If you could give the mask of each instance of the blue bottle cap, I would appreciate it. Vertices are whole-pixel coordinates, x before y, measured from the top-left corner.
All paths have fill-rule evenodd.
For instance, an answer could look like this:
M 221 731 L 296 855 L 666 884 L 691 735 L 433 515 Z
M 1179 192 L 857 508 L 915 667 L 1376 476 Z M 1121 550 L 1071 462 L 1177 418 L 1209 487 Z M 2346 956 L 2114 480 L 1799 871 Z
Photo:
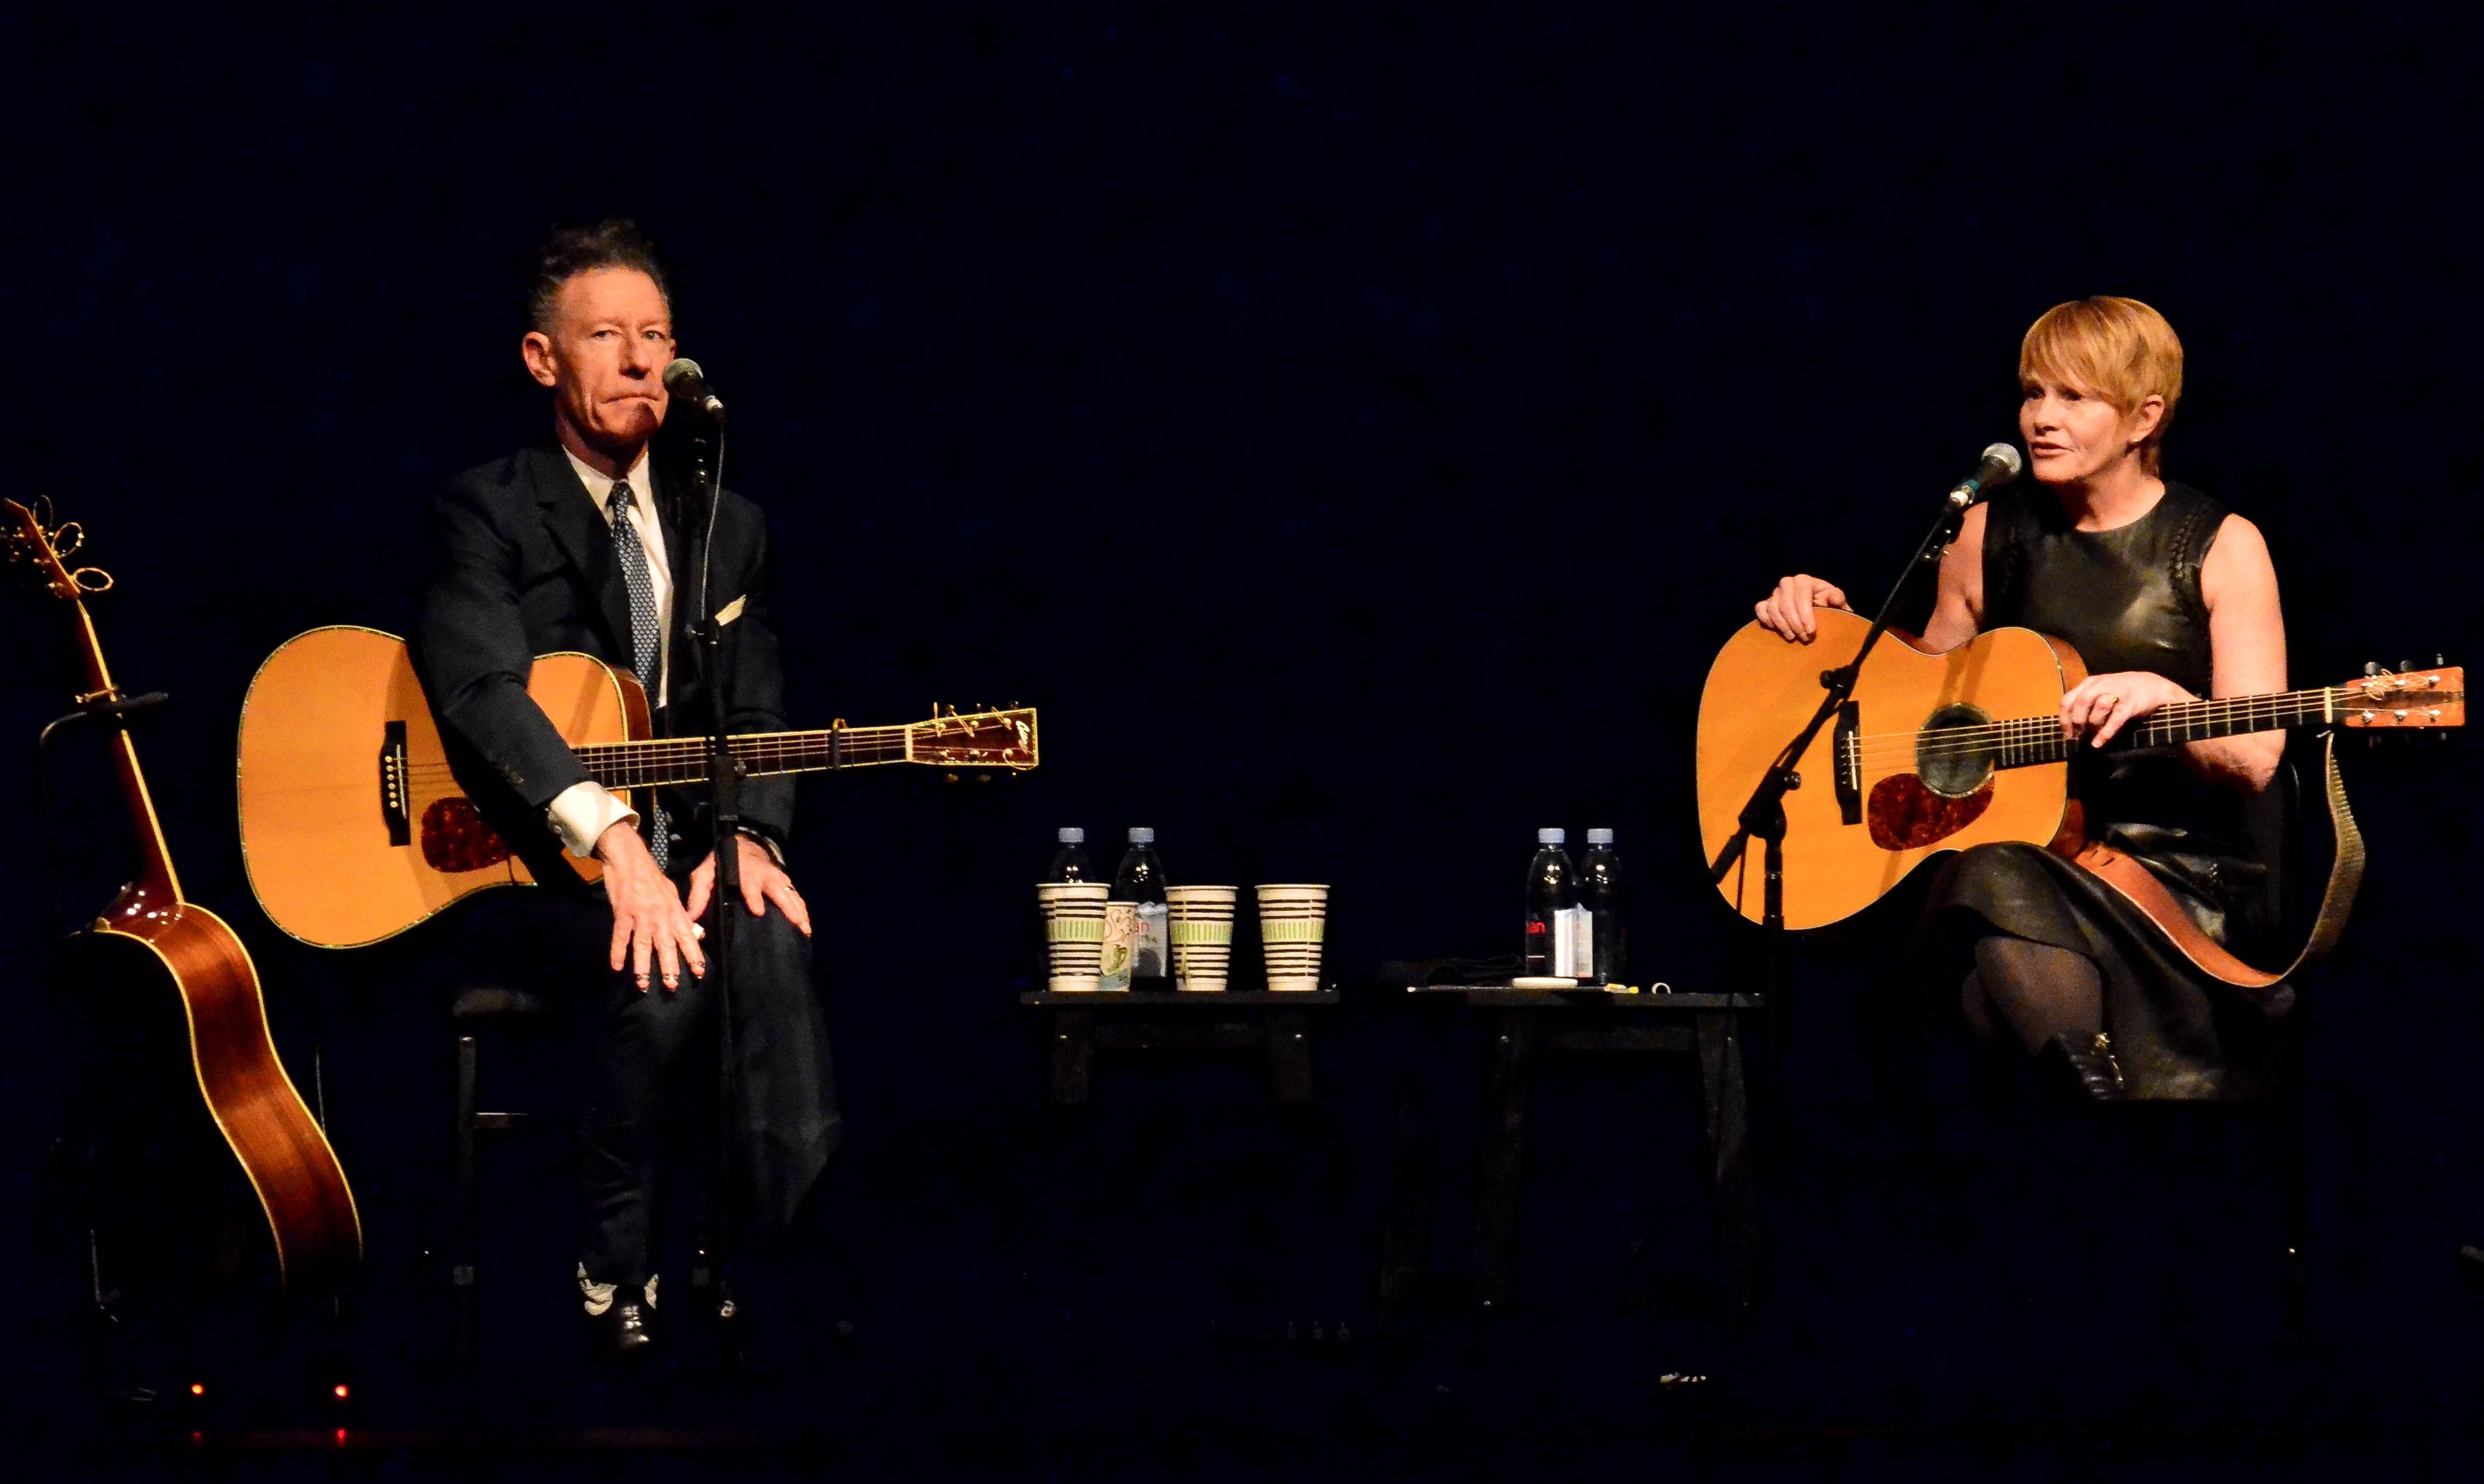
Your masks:
M 1083 827 L 1073 826 L 1065 826 L 1058 830 L 1057 839 L 1060 844 L 1067 845 L 1084 843 L 1086 835 Z
M 1566 843 L 1566 829 L 1558 827 L 1545 827 L 1537 830 L 1537 838 L 1540 845 L 1548 846 L 1562 845 Z
M 1128 829 L 1127 839 L 1131 845 L 1151 845 L 1155 839 L 1155 832 L 1152 827 L 1143 826 L 1133 826 Z
M 1607 827 L 1595 827 L 1588 830 L 1586 836 L 1587 843 L 1591 846 L 1611 846 L 1614 842 L 1614 829 Z

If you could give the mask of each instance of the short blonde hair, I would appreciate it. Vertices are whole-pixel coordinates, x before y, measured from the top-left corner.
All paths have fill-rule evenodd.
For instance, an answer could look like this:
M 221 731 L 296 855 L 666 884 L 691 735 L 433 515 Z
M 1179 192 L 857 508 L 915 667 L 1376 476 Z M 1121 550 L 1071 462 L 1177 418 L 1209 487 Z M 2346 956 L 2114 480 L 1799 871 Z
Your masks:
M 2100 395 L 2128 417 L 2150 395 L 2163 398 L 2163 416 L 2140 449 L 2143 470 L 2157 474 L 2162 440 L 2174 418 L 2182 391 L 2183 349 L 2169 322 L 2149 305 L 2125 297 L 2096 296 L 2057 305 L 2035 321 L 2022 340 L 2018 371 L 2022 384 L 2040 372 Z

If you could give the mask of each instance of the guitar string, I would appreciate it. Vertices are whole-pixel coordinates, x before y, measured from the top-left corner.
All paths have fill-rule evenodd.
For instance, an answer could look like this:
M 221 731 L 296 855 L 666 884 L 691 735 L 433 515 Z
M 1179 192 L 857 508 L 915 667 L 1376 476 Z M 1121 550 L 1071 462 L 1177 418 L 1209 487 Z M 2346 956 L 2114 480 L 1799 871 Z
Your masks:
M 2131 724 L 2160 729 L 2216 724 L 2278 715 L 2289 711 L 2318 710 L 2328 692 L 2312 690 L 2180 703 L 2147 715 Z M 2047 731 L 2060 736 L 2058 715 L 2012 718 L 1954 728 L 1926 728 L 1911 732 L 1862 734 L 1855 740 L 1867 748 L 1893 743 L 1909 744 L 1929 733 L 1970 743 L 2016 740 Z
M 2329 691 L 2285 692 L 2196 703 L 2148 715 L 2119 735 L 2133 738 L 2142 745 L 2174 744 L 2203 739 L 2185 735 L 2203 727 L 2222 737 L 2318 722 L 2331 715 L 2320 701 L 2325 692 L 2344 696 L 2335 715 L 2362 711 L 2413 709 L 2372 705 L 2374 699 L 2345 687 Z M 2059 731 L 2058 717 L 2031 717 L 1967 728 L 1940 729 L 1940 742 L 1905 745 L 1904 734 L 1874 734 L 1859 746 L 1850 746 L 1847 755 L 1868 765 L 1887 766 L 1892 758 L 1930 758 L 2032 751 L 2038 755 L 2026 762 L 2063 761 L 2074 750 L 2073 740 Z
M 906 735 L 915 723 L 888 727 L 743 735 L 733 739 L 732 751 L 758 775 L 788 771 L 820 770 L 838 765 L 862 766 L 906 760 Z M 705 739 L 650 739 L 627 742 L 590 745 L 576 750 L 592 771 L 605 771 L 607 785 L 632 787 L 701 780 L 710 751 Z M 935 738 L 915 743 L 917 760 L 932 761 L 946 750 L 1009 751 L 1016 742 L 978 747 L 971 742 Z M 446 763 L 424 762 L 407 768 L 408 777 L 428 780 L 454 773 Z M 957 766 L 975 766 L 963 759 Z
M 2150 724 L 2170 724 L 2177 720 L 2199 721 L 2227 712 L 2245 715 L 2254 711 L 2318 706 L 2333 690 L 2313 689 L 2176 703 L 2140 719 Z M 2057 715 L 2015 717 L 1960 727 L 1870 734 L 1862 734 L 1858 740 L 1868 744 L 1910 738 L 1935 729 L 1946 736 L 1993 735 L 2034 727 L 2058 726 Z
M 1937 757 L 2069 747 L 2075 740 L 2061 732 L 2058 716 L 2039 716 L 1958 728 L 1930 729 L 1913 734 L 1869 734 L 1849 744 L 1849 755 L 1882 762 L 1893 756 Z M 2144 746 L 2200 740 L 2178 735 L 2205 727 L 2226 735 L 2278 728 L 2253 725 L 2257 722 L 2301 724 L 2324 716 L 2320 690 L 2183 704 L 2138 719 L 2119 735 L 2138 738 Z M 1938 742 L 1923 742 L 1928 733 L 1937 733 Z

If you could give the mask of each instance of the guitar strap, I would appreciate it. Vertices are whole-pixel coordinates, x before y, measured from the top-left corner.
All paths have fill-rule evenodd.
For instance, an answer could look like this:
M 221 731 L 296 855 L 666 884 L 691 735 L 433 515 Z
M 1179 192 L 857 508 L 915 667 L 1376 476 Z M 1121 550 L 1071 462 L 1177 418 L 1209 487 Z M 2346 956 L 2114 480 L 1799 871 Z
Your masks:
M 2365 846 L 2348 801 L 2336 757 L 2336 733 L 2322 732 L 2324 791 L 2336 847 L 2324 891 L 2308 938 L 2295 959 L 2282 971 L 2272 973 L 2248 965 L 2200 931 L 2161 881 L 2139 861 L 2101 842 L 2089 843 L 2076 856 L 2075 861 L 2137 904 L 2196 965 L 2210 976 L 2258 997 L 2332 951 L 2351 913 L 2366 861 Z

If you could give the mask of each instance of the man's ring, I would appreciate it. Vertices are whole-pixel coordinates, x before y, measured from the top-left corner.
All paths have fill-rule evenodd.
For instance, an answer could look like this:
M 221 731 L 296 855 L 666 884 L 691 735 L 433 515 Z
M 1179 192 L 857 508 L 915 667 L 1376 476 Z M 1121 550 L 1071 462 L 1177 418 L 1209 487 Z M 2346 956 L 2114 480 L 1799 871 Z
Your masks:
M 697 939 L 703 939 L 705 935 L 704 924 L 692 923 L 692 930 L 693 937 Z
M 2109 694 L 2100 698 L 2102 704 L 2108 709 L 2119 704 L 2121 698 L 2118 695 Z

